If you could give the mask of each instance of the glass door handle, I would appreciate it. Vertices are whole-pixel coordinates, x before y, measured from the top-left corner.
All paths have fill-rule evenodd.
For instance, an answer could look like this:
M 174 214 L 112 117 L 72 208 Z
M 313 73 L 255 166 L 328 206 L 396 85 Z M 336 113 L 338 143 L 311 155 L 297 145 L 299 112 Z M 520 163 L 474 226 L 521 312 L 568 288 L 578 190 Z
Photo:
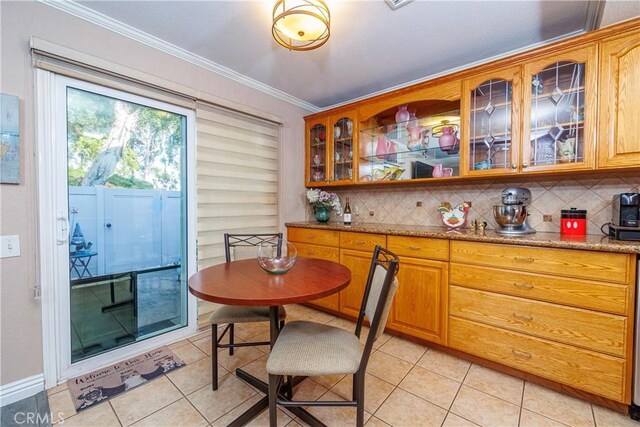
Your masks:
M 57 245 L 63 245 L 67 241 L 68 237 L 68 221 L 64 213 L 60 212 L 56 218 L 59 225 L 58 230 L 58 235 L 56 241 Z
M 112 226 L 112 224 L 111 223 L 107 223 L 104 225 L 108 228 L 111 228 Z

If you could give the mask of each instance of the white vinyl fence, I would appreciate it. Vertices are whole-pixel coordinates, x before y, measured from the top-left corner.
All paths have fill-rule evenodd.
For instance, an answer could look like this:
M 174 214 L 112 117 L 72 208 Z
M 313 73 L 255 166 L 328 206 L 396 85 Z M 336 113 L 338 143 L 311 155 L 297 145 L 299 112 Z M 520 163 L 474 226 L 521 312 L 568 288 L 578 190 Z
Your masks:
M 102 186 L 90 187 L 79 187 L 71 186 L 69 190 L 69 199 L 70 241 L 74 231 L 75 224 L 79 224 L 86 241 L 93 243 L 89 251 L 97 253 L 89 262 L 88 271 L 93 276 L 163 266 L 180 262 L 181 236 L 181 205 L 180 192 L 176 191 L 106 188 Z M 74 251 L 76 247 L 70 246 L 70 252 Z

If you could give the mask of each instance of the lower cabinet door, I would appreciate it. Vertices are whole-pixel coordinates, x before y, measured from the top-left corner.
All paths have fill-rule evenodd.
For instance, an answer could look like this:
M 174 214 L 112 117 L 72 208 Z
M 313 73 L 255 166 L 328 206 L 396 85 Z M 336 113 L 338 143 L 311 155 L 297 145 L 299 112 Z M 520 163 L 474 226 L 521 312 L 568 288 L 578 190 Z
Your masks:
M 447 301 L 448 263 L 444 262 L 406 257 L 400 257 L 400 266 L 398 274 L 399 283 L 387 326 L 390 329 L 404 333 L 440 344 L 446 344 Z
M 349 268 L 352 275 L 351 282 L 344 290 L 340 292 L 339 311 L 344 314 L 357 318 L 361 306 L 367 279 L 372 259 L 372 252 L 368 252 L 343 249 L 340 252 L 340 263 Z
M 296 248 L 298 252 L 298 256 L 311 258 L 322 259 L 337 262 L 339 262 L 339 248 L 324 246 L 295 242 L 291 242 Z M 326 297 L 315 300 L 309 302 L 309 304 L 335 311 L 339 311 L 339 292 Z

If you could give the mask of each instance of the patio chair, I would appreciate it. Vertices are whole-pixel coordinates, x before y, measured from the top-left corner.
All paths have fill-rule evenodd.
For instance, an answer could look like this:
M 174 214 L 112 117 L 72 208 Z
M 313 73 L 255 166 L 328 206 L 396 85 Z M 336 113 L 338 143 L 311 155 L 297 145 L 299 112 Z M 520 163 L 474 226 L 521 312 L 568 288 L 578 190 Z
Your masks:
M 314 406 L 355 406 L 357 410 L 357 425 L 362 427 L 364 420 L 365 372 L 374 342 L 383 332 L 398 283 L 396 276 L 399 268 L 397 256 L 379 246 L 375 247 L 362 302 L 354 333 L 330 325 L 304 321 L 293 321 L 285 325 L 271 350 L 266 367 L 269 375 L 269 409 L 271 426 L 277 426 L 277 412 L 276 403 L 285 407 Z M 285 376 L 316 376 L 333 375 L 353 374 L 353 392 L 351 401 L 293 401 L 281 398 L 280 384 Z M 370 329 L 362 350 L 360 339 L 365 314 L 370 322 Z M 309 414 L 310 420 L 302 419 L 307 423 L 323 425 Z
M 269 345 L 270 341 L 236 343 L 234 337 L 234 323 L 270 322 L 269 307 L 256 307 L 223 305 L 212 313 L 209 318 L 212 334 L 212 390 L 218 390 L 218 359 L 217 354 L 218 348 L 228 348 L 230 356 L 234 354 L 234 347 Z M 282 233 L 268 234 L 233 234 L 225 233 L 224 237 L 226 262 L 236 261 L 244 259 L 257 258 L 257 247 L 261 242 L 277 241 L 278 245 L 282 245 Z M 286 315 L 284 307 L 280 306 L 279 311 L 280 327 L 283 328 Z M 217 327 L 222 324 L 227 324 L 219 337 Z M 229 338 L 228 344 L 222 344 L 221 341 L 228 332 Z

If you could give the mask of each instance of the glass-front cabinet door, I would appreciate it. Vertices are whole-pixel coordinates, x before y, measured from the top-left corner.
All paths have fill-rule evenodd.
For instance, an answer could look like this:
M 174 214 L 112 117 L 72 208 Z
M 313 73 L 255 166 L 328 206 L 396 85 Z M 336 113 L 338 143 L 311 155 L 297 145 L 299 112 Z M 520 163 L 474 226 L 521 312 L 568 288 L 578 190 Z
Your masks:
M 520 107 L 521 103 L 520 94 L 520 66 L 488 73 L 468 79 L 463 81 L 462 98 L 463 111 L 462 146 L 462 175 L 497 175 L 517 172 L 519 168 L 518 161 L 520 138 Z
M 460 85 L 458 81 L 423 90 L 408 96 L 401 96 L 364 107 L 359 111 L 360 121 L 359 125 L 358 182 L 374 182 L 404 180 L 449 178 L 460 175 Z
M 534 171 L 582 170 L 594 168 L 595 121 L 596 53 L 595 45 L 583 48 L 547 56 L 524 65 L 524 105 L 523 138 L 521 167 L 523 172 Z
M 330 148 L 327 141 L 328 118 L 324 118 L 314 121 L 308 121 L 306 127 L 307 143 L 306 180 L 307 186 L 319 186 L 328 182 L 330 178 L 329 171 L 329 156 Z
M 331 162 L 332 180 L 335 182 L 351 182 L 353 179 L 353 172 L 355 163 L 353 154 L 355 137 L 357 131 L 356 126 L 356 116 L 357 112 L 355 110 L 336 115 L 332 115 L 330 121 L 331 125 L 332 155 Z

